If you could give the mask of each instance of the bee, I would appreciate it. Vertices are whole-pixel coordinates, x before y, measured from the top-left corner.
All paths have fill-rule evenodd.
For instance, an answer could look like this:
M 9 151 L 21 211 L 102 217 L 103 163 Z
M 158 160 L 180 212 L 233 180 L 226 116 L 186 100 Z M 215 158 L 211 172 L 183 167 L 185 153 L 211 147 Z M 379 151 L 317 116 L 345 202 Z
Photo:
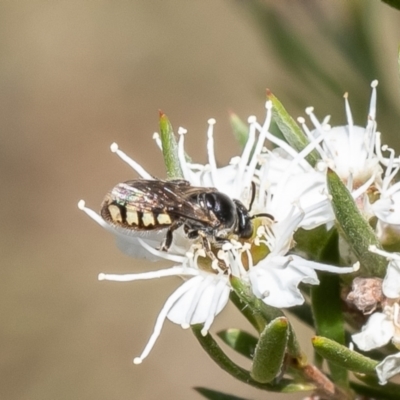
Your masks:
M 207 253 L 211 255 L 210 243 L 223 244 L 233 235 L 245 239 L 250 238 L 253 233 L 252 219 L 258 216 L 266 216 L 272 219 L 269 214 L 259 214 L 252 216 L 241 201 L 234 199 L 212 187 L 195 187 L 185 180 L 173 180 L 169 181 L 136 179 L 117 184 L 106 196 L 101 207 L 101 217 L 112 225 L 135 231 L 154 231 L 168 229 L 160 250 L 168 251 L 173 241 L 173 232 L 182 226 L 186 235 L 190 239 L 200 238 Z M 253 186 L 250 208 L 255 196 L 255 191 Z

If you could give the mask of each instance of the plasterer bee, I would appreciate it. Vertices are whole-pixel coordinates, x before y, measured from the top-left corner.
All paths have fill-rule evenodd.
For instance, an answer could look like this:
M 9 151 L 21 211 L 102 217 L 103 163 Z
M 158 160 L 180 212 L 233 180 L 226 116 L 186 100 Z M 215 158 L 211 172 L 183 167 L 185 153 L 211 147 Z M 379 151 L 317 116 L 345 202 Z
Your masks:
M 193 187 L 187 180 L 176 180 L 166 181 L 137 179 L 118 184 L 107 194 L 102 204 L 101 214 L 104 219 L 113 225 L 136 231 L 146 231 L 168 229 L 161 249 L 167 251 L 172 243 L 174 231 L 182 226 L 186 235 L 189 239 L 202 238 L 206 251 L 210 253 L 210 243 L 224 243 L 232 234 L 245 239 L 251 237 L 253 232 L 252 217 L 244 205 L 238 200 L 233 199 L 211 187 Z M 268 214 L 261 214 L 271 218 Z

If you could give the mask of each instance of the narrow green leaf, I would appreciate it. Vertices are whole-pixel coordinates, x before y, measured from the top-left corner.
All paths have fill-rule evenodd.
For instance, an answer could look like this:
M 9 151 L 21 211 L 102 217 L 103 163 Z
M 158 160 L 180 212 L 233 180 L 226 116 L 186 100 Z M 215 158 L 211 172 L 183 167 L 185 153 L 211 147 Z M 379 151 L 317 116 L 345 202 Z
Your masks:
M 400 10 L 400 1 L 398 0 L 382 0 L 382 1 L 390 6 L 399 10 Z
M 168 118 L 164 113 L 160 111 L 159 123 L 160 125 L 160 137 L 161 139 L 163 156 L 167 171 L 167 175 L 169 179 L 179 179 L 183 178 L 183 174 L 181 168 L 178 156 L 178 147 L 176 139 L 173 130 L 172 126 Z
M 360 354 L 334 341 L 324 337 L 317 336 L 312 339 L 312 342 L 314 348 L 320 355 L 338 365 L 351 371 L 366 374 L 375 374 L 375 368 L 378 362 Z
M 338 275 L 322 273 L 317 276 L 319 276 L 320 284 L 312 287 L 311 295 L 313 312 L 317 334 L 327 337 L 339 343 L 344 344 L 345 338 L 344 322 L 340 299 L 340 279 Z M 337 384 L 342 387 L 348 387 L 348 377 L 347 370 L 339 365 L 332 363 L 328 359 L 328 363 L 331 374 L 331 379 Z
M 248 125 L 241 120 L 235 113 L 231 113 L 230 116 L 230 123 L 235 137 L 242 149 L 243 148 L 244 148 L 246 144 L 248 139 L 249 129 Z
M 244 398 L 243 398 L 213 390 L 207 388 L 199 387 L 195 387 L 194 390 L 195 390 L 206 398 L 210 400 L 249 400 Z
M 343 345 L 345 344 L 345 324 L 340 297 L 340 279 L 338 275 L 326 273 L 318 273 L 320 284 L 311 288 L 311 300 L 316 330 L 317 334 L 333 340 Z M 339 237 L 336 229 L 332 229 L 329 235 L 326 235 L 326 239 L 323 247 L 319 252 L 319 261 L 331 264 L 339 264 L 340 257 L 338 241 Z M 329 368 L 331 373 L 331 379 L 337 384 L 342 387 L 348 387 L 348 374 L 346 369 L 328 361 Z
M 219 332 L 217 334 L 225 343 L 237 352 L 242 355 L 250 359 L 252 359 L 256 348 L 258 339 L 252 335 L 246 332 L 239 329 L 230 328 Z
M 283 317 L 280 317 L 270 322 L 261 334 L 254 354 L 251 373 L 252 378 L 259 382 L 264 383 L 270 382 L 278 375 L 282 368 L 287 345 L 289 333 L 289 325 L 287 319 Z
M 245 306 L 253 316 L 261 317 L 263 324 L 259 320 L 256 328 L 260 334 L 264 329 L 266 324 L 279 317 L 284 316 L 283 312 L 276 308 L 267 305 L 260 299 L 254 296 L 249 286 L 241 280 L 233 276 L 231 278 L 231 284 L 235 292 L 241 301 L 241 302 L 245 303 Z
M 338 176 L 334 171 L 329 169 L 328 171 L 327 180 L 329 191 L 332 197 L 332 204 L 339 227 L 345 238 L 361 264 L 360 272 L 365 276 L 374 276 L 383 278 L 386 270 L 387 262 L 384 258 L 376 254 L 370 252 L 368 249 L 370 245 L 374 245 L 381 249 L 379 241 L 369 224 L 360 213 L 350 193 Z
M 231 291 L 230 295 L 230 299 L 237 308 L 241 313 L 260 334 L 266 325 L 266 321 L 260 313 L 254 314 L 252 310 L 248 306 L 246 302 L 241 299 L 235 291 Z
M 281 102 L 275 97 L 269 89 L 267 89 L 267 96 L 269 100 L 271 100 L 273 106 L 272 111 L 273 120 L 275 121 L 282 133 L 287 142 L 296 150 L 300 152 L 309 144 L 309 140 L 295 121 L 289 114 L 283 106 Z M 319 158 L 319 155 L 314 149 L 306 158 L 310 165 L 314 166 Z
M 246 370 L 236 364 L 228 358 L 210 334 L 203 336 L 201 332 L 202 328 L 202 325 L 192 325 L 192 331 L 202 347 L 214 361 L 219 366 L 233 377 L 240 381 L 260 389 L 268 391 L 277 392 L 288 393 L 300 391 L 306 391 L 315 389 L 314 385 L 304 382 L 297 382 L 287 379 L 281 379 L 278 383 L 274 384 L 260 383 L 251 378 L 249 371 Z
M 389 382 L 385 385 L 380 385 L 378 380 L 376 376 L 354 373 L 354 376 L 358 379 L 363 382 L 369 386 L 360 385 L 356 382 L 352 382 L 351 386 L 356 392 L 366 396 L 368 398 L 373 398 L 381 400 L 398 400 L 400 391 L 400 385 L 395 383 Z
M 267 305 L 260 299 L 254 296 L 249 286 L 239 279 L 232 276 L 231 279 L 231 284 L 236 294 L 230 296 L 236 306 L 255 328 L 260 333 L 264 330 L 266 325 L 273 320 L 280 317 L 285 317 L 282 311 L 276 308 Z M 294 358 L 296 358 L 299 364 L 303 364 L 305 361 L 305 356 L 301 350 L 300 346 L 294 331 L 290 325 L 290 332 L 288 346 L 288 353 Z

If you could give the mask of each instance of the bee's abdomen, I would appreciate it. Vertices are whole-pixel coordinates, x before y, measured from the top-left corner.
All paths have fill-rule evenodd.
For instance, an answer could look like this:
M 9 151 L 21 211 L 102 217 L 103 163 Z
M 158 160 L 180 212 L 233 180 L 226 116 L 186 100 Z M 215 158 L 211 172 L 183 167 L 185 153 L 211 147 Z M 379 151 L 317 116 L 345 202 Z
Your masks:
M 171 218 L 167 213 L 148 211 L 142 211 L 137 209 L 131 205 L 127 206 L 114 201 L 108 202 L 107 200 L 102 204 L 101 216 L 109 223 L 125 227 L 126 228 L 136 230 L 145 230 L 162 229 L 168 227 L 172 222 Z

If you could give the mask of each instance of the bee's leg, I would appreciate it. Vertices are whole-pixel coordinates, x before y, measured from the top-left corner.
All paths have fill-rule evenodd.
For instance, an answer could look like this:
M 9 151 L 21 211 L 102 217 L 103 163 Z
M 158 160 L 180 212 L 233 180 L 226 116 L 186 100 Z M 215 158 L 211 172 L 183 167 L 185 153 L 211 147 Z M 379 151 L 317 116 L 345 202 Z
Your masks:
M 166 236 L 162 243 L 159 250 L 167 252 L 169 249 L 172 243 L 173 239 L 173 232 L 177 229 L 182 225 L 182 222 L 178 221 L 172 224 L 167 231 Z
M 198 231 L 198 236 L 201 238 L 204 249 L 208 257 L 213 261 L 217 260 L 217 258 L 213 252 L 212 251 L 210 242 L 208 239 L 206 234 L 202 231 Z

